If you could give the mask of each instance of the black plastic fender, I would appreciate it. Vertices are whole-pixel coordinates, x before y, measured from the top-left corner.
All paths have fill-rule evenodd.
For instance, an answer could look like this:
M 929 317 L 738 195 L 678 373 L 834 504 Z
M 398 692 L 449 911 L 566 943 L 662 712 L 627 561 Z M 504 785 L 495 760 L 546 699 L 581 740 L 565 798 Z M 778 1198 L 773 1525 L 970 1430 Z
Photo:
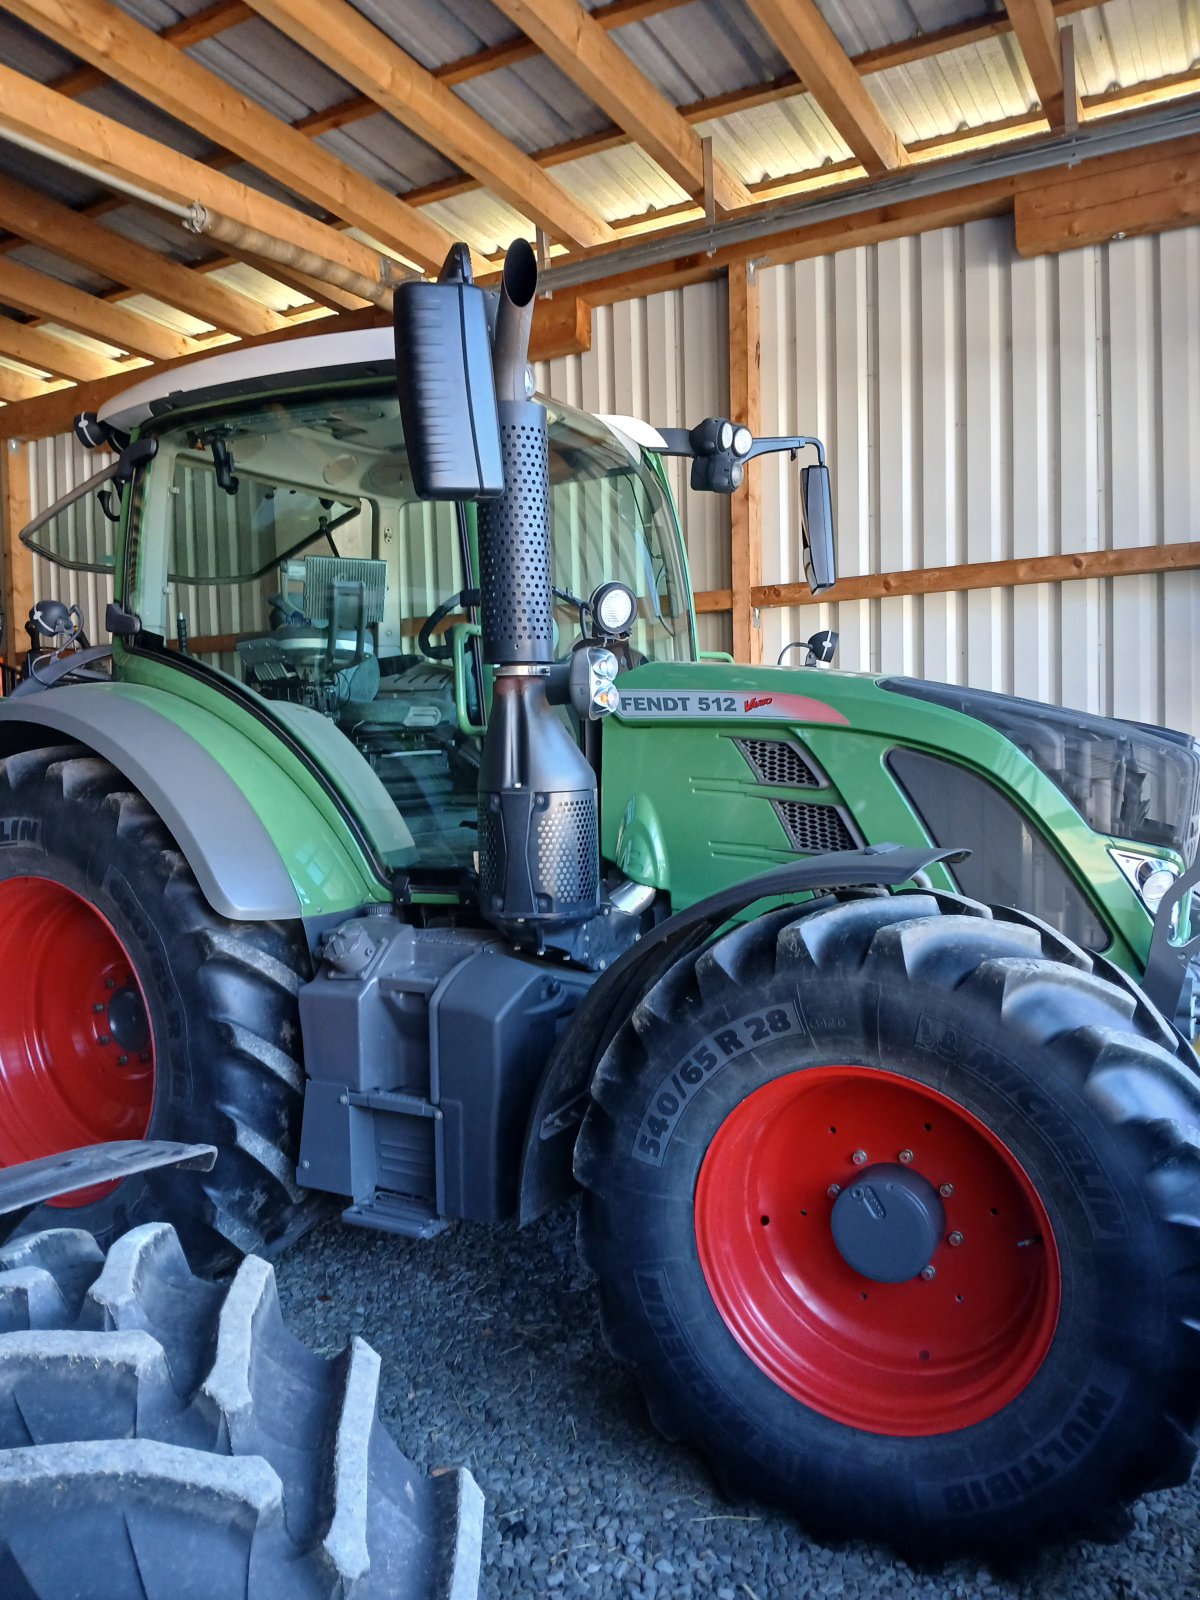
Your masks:
M 805 858 L 756 876 L 698 902 L 663 921 L 622 956 L 594 983 L 548 1061 L 534 1098 L 524 1146 L 519 1193 L 519 1222 L 531 1222 L 574 1191 L 571 1163 L 576 1134 L 586 1109 L 592 1076 L 607 1047 L 640 998 L 677 959 L 707 942 L 726 922 L 759 900 L 841 888 L 897 888 L 939 862 L 962 860 L 969 851 L 928 847 L 899 847 L 887 844 Z
M 109 762 L 147 800 L 181 850 L 214 911 L 236 921 L 274 921 L 300 918 L 302 908 L 289 872 L 262 820 L 235 781 L 198 741 L 146 699 L 133 700 L 103 684 L 78 684 L 0 702 L 0 758 L 64 741 L 77 742 Z

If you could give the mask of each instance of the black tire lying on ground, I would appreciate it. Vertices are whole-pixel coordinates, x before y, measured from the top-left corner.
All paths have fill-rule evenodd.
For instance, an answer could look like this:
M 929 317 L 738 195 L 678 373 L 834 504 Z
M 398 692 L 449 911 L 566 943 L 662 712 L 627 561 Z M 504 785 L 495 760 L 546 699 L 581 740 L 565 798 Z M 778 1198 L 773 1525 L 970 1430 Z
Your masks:
M 145 1137 L 214 1144 L 219 1156 L 211 1174 L 153 1171 L 64 1206 L 40 1206 L 23 1227 L 28 1233 L 67 1221 L 108 1245 L 132 1226 L 164 1219 L 177 1227 L 191 1262 L 201 1271 L 222 1267 L 246 1252 L 277 1254 L 321 1217 L 327 1201 L 295 1183 L 304 1088 L 297 995 L 312 966 L 300 922 L 233 922 L 212 911 L 179 848 L 149 805 L 111 765 L 76 745 L 15 754 L 0 762 L 0 965 L 8 974 L 0 1023 L 0 1166 L 101 1141 Z
M 192 1276 L 173 1229 L 152 1223 L 123 1236 L 104 1257 L 89 1234 L 63 1228 L 17 1239 L 0 1251 L 0 1594 L 7 1600 L 394 1600 L 471 1600 L 477 1594 L 483 1497 L 465 1470 L 424 1477 L 402 1454 L 376 1415 L 379 1356 L 358 1338 L 341 1356 L 326 1360 L 307 1349 L 284 1327 L 270 1265 L 249 1256 L 226 1287 Z
M 657 1427 L 700 1447 L 729 1494 L 779 1503 L 823 1541 L 876 1538 L 923 1562 L 966 1552 L 1019 1561 L 1048 1540 L 1119 1537 L 1129 1526 L 1128 1504 L 1147 1490 L 1185 1482 L 1195 1459 L 1200 1382 L 1200 1084 L 1195 1055 L 1120 975 L 1032 919 L 947 896 L 906 893 L 769 913 L 677 963 L 644 997 L 600 1064 L 575 1159 L 584 1194 L 579 1244 L 599 1283 L 609 1348 L 635 1365 Z

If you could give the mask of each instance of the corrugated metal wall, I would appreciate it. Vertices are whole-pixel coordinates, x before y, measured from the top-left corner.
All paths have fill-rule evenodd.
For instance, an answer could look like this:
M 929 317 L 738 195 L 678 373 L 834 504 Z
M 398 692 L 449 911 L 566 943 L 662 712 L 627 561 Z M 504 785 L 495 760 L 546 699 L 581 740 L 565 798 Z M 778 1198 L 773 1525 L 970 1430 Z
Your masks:
M 840 570 L 845 575 L 1188 540 L 1200 538 L 1200 227 L 1024 261 L 1016 255 L 1007 217 L 772 269 L 762 274 L 763 432 L 816 432 L 828 442 L 837 517 Z M 762 612 L 765 658 L 773 660 L 781 645 L 826 624 L 841 630 L 840 666 L 912 673 L 1200 731 L 1200 571 Z M 764 582 L 798 580 L 793 477 L 770 467 L 764 480 Z
M 592 346 L 588 353 L 539 364 L 536 374 L 539 388 L 562 401 L 596 413 L 632 415 L 662 426 L 691 425 L 709 415 L 722 413 L 728 405 L 728 351 L 724 284 L 707 283 L 593 310 Z M 728 503 L 717 496 L 687 494 L 687 463 L 673 460 L 668 467 L 687 542 L 693 584 L 697 590 L 724 588 L 730 584 Z M 726 616 L 701 617 L 698 637 L 701 649 L 729 649 L 732 625 Z
M 841 570 L 845 575 L 1200 538 L 1200 228 L 1025 261 L 1014 254 L 1011 220 L 1002 218 L 769 270 L 761 274 L 763 432 L 813 431 L 826 438 L 834 482 Z M 828 624 L 841 631 L 839 664 L 852 669 L 915 673 L 1200 731 L 1200 571 L 761 612 L 766 660 L 784 643 Z M 725 410 L 728 384 L 725 295 L 716 283 L 594 310 L 591 352 L 541 365 L 538 386 L 570 403 L 676 426 Z M 730 583 L 727 501 L 686 494 L 684 464 L 672 463 L 696 589 L 724 588 Z M 794 468 L 764 466 L 764 582 L 799 580 Z M 32 445 L 34 512 L 95 465 L 67 438 Z M 94 621 L 103 615 L 104 584 L 67 585 Z M 728 618 L 701 618 L 702 648 L 729 648 Z M 38 564 L 38 591 L 64 588 Z
M 31 512 L 33 516 L 111 463 L 112 457 L 104 451 L 85 452 L 69 434 L 21 447 L 27 456 L 30 484 Z M 61 571 L 36 555 L 33 564 L 33 591 L 35 599 L 60 598 L 70 604 L 79 604 L 83 611 L 90 641 L 108 641 L 103 625 L 107 604 L 112 598 L 112 576 Z M 70 548 L 75 559 L 90 560 L 112 543 L 113 534 L 94 496 L 88 496 L 69 511 Z M 24 648 L 23 617 L 11 619 L 14 635 Z M 5 619 L 6 636 L 11 624 Z

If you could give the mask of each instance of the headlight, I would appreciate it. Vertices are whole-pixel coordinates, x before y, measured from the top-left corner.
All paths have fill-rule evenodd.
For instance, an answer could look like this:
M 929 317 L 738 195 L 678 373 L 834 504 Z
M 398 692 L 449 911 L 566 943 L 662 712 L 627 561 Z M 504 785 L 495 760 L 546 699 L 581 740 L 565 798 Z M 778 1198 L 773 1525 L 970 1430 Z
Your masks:
M 753 445 L 754 441 L 751 431 L 743 425 L 737 427 L 734 433 L 732 446 L 734 453 L 740 456 L 744 456 L 748 454 Z
M 603 637 L 618 638 L 630 632 L 637 617 L 637 601 L 632 591 L 624 584 L 614 581 L 600 585 L 593 594 L 589 603 L 597 630 Z
M 1159 857 L 1128 851 L 1112 849 L 1110 852 L 1119 868 L 1134 888 L 1151 915 L 1156 915 L 1163 899 L 1181 873 L 1177 864 Z

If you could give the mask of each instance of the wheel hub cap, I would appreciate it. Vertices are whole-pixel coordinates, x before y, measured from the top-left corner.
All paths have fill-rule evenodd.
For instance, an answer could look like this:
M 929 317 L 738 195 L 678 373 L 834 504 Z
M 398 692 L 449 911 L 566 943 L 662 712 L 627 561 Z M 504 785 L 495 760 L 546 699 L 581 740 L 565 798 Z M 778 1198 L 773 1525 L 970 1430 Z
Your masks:
M 832 1209 L 831 1226 L 834 1242 L 844 1262 L 856 1273 L 878 1283 L 900 1283 L 918 1276 L 931 1260 L 945 1231 L 945 1210 L 937 1191 L 929 1181 L 906 1165 L 882 1164 L 866 1169 L 858 1179 L 839 1194 Z
M 718 1126 L 700 1168 L 693 1203 L 699 1262 L 718 1313 L 745 1355 L 785 1393 L 826 1417 L 868 1433 L 922 1437 L 957 1431 L 996 1415 L 1033 1381 L 1051 1346 L 1059 1315 L 1062 1278 L 1050 1219 L 1030 1176 L 1000 1136 L 948 1095 L 898 1073 L 856 1065 L 828 1065 L 789 1072 L 749 1094 Z

